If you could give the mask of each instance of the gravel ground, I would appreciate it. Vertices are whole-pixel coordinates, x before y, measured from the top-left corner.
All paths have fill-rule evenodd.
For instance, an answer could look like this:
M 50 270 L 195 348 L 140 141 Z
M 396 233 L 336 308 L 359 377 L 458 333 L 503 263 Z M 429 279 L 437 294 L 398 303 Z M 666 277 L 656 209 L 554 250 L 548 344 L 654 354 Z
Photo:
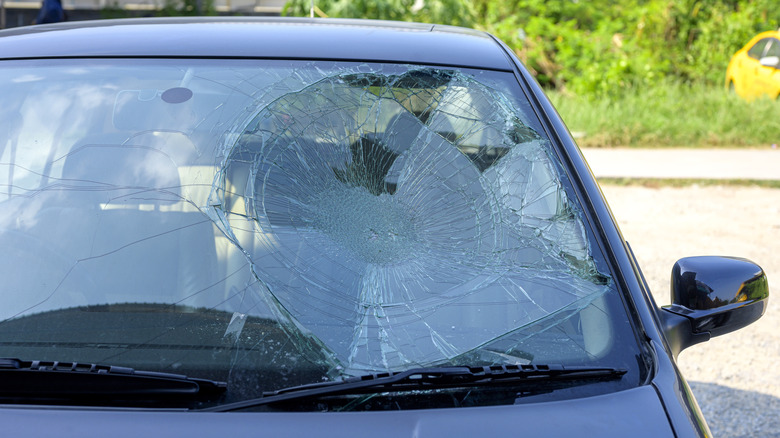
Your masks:
M 717 187 L 694 186 L 683 188 L 658 188 L 611 186 L 602 187 L 625 238 L 631 244 L 657 302 L 661 305 L 669 303 L 669 279 L 672 266 L 678 258 L 696 255 L 728 255 L 748 258 L 761 265 L 768 277 L 770 285 L 770 302 L 767 312 L 759 321 L 741 330 L 692 347 L 680 353 L 678 365 L 690 384 L 715 437 L 780 437 L 780 295 L 780 289 L 772 286 L 780 283 L 780 189 L 729 186 Z

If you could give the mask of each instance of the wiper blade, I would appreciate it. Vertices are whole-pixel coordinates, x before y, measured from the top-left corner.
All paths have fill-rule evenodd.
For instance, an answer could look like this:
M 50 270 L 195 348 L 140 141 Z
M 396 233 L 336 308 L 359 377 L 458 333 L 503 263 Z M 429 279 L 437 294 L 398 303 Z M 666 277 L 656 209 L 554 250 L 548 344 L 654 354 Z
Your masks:
M 222 412 L 252 408 L 264 405 L 335 395 L 409 391 L 484 386 L 507 385 L 525 387 L 553 382 L 572 381 L 589 381 L 612 380 L 621 378 L 627 371 L 623 369 L 579 367 L 566 367 L 559 365 L 501 365 L 499 366 L 469 367 L 465 366 L 447 367 L 419 368 L 398 372 L 370 374 L 337 381 L 316 383 L 282 389 L 276 391 L 263 393 L 263 397 L 202 409 L 203 411 Z
M 223 382 L 188 377 L 184 375 L 147 371 L 141 371 L 125 367 L 69 362 L 47 361 L 25 361 L 13 358 L 0 358 L 0 400 L 25 402 L 40 401 L 61 401 L 84 402 L 99 400 L 123 400 L 200 399 L 217 397 L 226 390 L 227 384 Z

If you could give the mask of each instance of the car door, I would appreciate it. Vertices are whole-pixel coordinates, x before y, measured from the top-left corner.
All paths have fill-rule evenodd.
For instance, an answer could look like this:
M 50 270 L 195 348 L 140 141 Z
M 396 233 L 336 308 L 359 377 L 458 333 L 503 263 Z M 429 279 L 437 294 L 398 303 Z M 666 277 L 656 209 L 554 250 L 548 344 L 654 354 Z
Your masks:
M 756 95 L 765 95 L 775 99 L 780 91 L 780 65 L 776 64 L 773 66 L 761 65 L 759 59 L 759 64 L 756 68 L 755 83 L 754 83 Z M 765 59 L 771 57 L 776 57 L 780 58 L 780 40 L 773 38 L 769 38 L 762 55 L 760 59 Z
M 760 40 L 749 49 L 742 65 L 739 71 L 739 84 L 742 97 L 750 98 L 761 95 L 761 87 L 756 78 L 761 70 L 764 68 L 759 61 L 764 54 L 767 45 L 772 38 L 764 38 Z

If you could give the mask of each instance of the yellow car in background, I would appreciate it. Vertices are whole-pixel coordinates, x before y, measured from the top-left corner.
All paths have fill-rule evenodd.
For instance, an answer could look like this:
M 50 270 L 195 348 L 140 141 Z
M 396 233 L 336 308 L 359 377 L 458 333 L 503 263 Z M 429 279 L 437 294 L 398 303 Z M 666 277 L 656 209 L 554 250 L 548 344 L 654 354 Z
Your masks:
M 751 99 L 761 96 L 768 96 L 776 100 L 780 94 L 780 28 L 779 30 L 760 33 L 741 49 L 733 55 L 729 63 L 726 74 L 726 85 L 729 90 L 746 99 Z

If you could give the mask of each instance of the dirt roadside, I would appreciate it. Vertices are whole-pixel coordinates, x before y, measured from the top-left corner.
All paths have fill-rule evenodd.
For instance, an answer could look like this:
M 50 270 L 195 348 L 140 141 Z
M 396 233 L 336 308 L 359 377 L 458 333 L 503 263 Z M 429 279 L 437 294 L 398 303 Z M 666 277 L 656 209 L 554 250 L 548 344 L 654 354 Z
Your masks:
M 670 188 L 629 187 L 601 185 L 624 236 L 631 245 L 657 302 L 661 305 L 669 303 L 669 283 L 671 269 L 677 258 L 696 255 L 724 255 L 745 257 L 761 265 L 770 280 L 770 302 L 768 310 L 759 321 L 746 328 L 685 350 L 679 357 L 679 367 L 690 383 L 715 437 L 780 437 L 780 318 L 780 287 L 772 287 L 780 284 L 780 189 L 729 186 Z

